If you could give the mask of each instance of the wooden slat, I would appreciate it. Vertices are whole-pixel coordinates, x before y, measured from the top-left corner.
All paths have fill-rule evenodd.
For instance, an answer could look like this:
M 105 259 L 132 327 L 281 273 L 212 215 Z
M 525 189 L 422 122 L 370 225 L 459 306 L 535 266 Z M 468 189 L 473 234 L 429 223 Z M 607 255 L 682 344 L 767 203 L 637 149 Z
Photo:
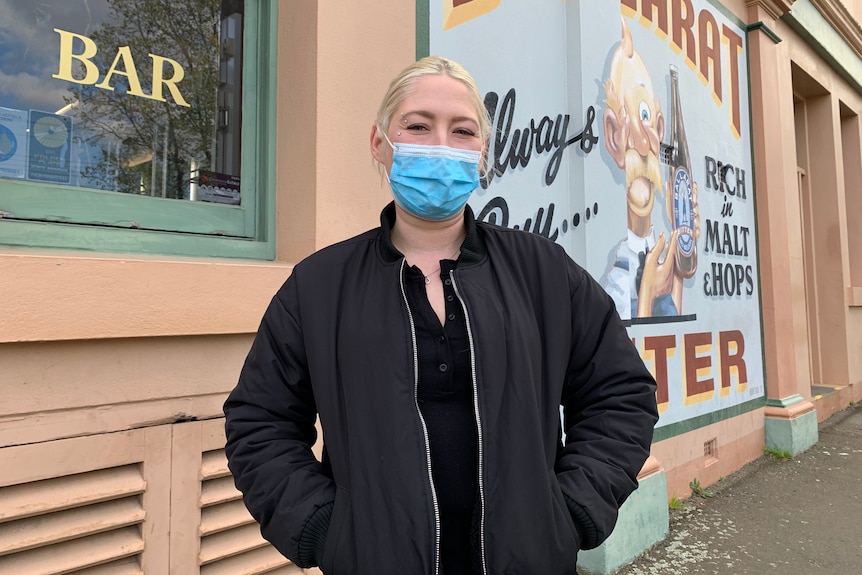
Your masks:
M 138 465 L 131 465 L 123 467 L 107 469 L 0 488 L 0 522 L 8 521 L 55 511 L 72 508 L 143 493 L 146 488 L 146 483 L 142 477 Z
M 139 528 L 129 527 L 123 529 L 28 551 L 0 557 L 0 573 L 13 575 L 60 575 L 74 572 L 83 568 L 92 567 L 141 553 L 144 547 Z
M 222 477 L 229 476 L 230 472 L 228 468 L 226 455 L 223 450 L 207 451 L 202 455 L 201 478 L 204 480 L 208 480 Z
M 206 564 L 232 556 L 244 553 L 250 550 L 269 545 L 261 535 L 257 523 L 208 536 L 202 539 L 199 558 L 200 564 Z
M 295 565 L 291 563 L 289 564 L 277 569 L 265 572 L 265 575 L 312 575 L 313 572 L 309 571 L 304 571 Z M 318 571 L 317 571 L 318 575 L 323 575 Z
M 127 559 L 74 572 L 74 575 L 144 575 L 137 558 L 133 557 Z
M 81 537 L 140 523 L 144 520 L 145 513 L 136 497 L 82 507 L 0 524 L 0 555 L 3 555 L 58 543 Z
M 3 472 L 0 476 L 0 487 L 4 487 L 105 469 L 121 467 L 143 461 L 146 450 L 146 441 L 148 430 L 139 429 L 134 430 L 31 444 L 0 449 L 0 468 Z M 87 456 L 81 457 L 84 452 Z
M 210 564 L 201 566 L 199 575 L 254 575 L 271 574 L 273 570 L 289 566 L 290 570 L 284 572 L 290 575 L 300 575 L 303 571 L 291 563 L 272 547 L 268 546 Z
M 200 536 L 205 536 L 255 522 L 241 500 L 237 500 L 230 502 L 205 508 L 201 512 L 201 520 L 199 532 Z
M 312 575 L 308 571 L 304 571 L 292 563 L 290 565 L 286 565 L 280 569 L 276 569 L 275 571 L 267 571 L 265 575 L 301 575 L 305 572 L 305 575 Z
M 201 447 L 204 452 L 212 450 L 223 449 L 225 445 L 225 420 L 223 417 L 216 419 L 201 421 Z
M 199 558 L 200 546 L 199 527 L 201 514 L 200 503 L 202 485 L 200 479 L 201 455 L 204 451 L 201 446 L 201 433 L 202 423 L 196 421 L 172 425 L 170 461 L 171 488 L 168 497 L 170 501 L 170 512 L 168 518 L 170 537 L 167 553 L 169 560 L 168 572 L 172 575 L 197 575 L 199 568 Z
M 241 499 L 242 494 L 235 488 L 233 478 L 230 476 L 204 482 L 201 487 L 201 495 L 200 506 L 204 507 L 225 502 Z

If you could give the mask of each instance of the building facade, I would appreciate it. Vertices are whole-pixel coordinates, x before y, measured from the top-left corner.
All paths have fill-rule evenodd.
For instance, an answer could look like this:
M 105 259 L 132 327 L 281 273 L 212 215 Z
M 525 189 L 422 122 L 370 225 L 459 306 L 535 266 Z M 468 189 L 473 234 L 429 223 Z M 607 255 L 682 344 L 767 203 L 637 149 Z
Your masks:
M 481 219 L 553 237 L 613 294 L 641 355 L 658 380 L 661 413 L 651 456 L 609 542 L 580 559 L 586 570 L 608 574 L 666 534 L 668 499 L 687 497 L 693 480 L 706 487 L 772 449 L 798 453 L 817 442 L 817 423 L 862 397 L 862 236 L 853 232 L 862 219 L 862 2 L 846 0 L 542 0 L 529 6 L 503 0 L 364 2 L 186 0 L 172 3 L 113 0 L 32 3 L 0 0 L 0 301 L 0 519 L 0 573 L 300 573 L 266 543 L 242 505 L 225 464 L 222 403 L 236 379 L 264 309 L 295 263 L 318 249 L 377 225 L 379 210 L 392 198 L 365 147 L 377 107 L 391 77 L 418 56 L 439 52 L 462 62 L 476 77 L 497 130 L 489 151 L 495 170 L 469 202 Z M 627 227 L 626 168 L 618 162 L 620 133 L 646 127 L 657 134 L 655 197 L 649 228 L 669 238 L 687 208 L 671 203 L 681 165 L 690 176 L 700 220 L 679 249 L 697 258 L 674 300 L 640 308 L 625 240 L 645 236 Z

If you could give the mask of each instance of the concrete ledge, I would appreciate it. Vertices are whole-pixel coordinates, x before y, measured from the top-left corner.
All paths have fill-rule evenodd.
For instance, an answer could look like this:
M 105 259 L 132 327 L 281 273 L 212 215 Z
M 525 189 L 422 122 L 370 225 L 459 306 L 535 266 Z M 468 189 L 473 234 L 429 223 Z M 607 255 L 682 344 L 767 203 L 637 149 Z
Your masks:
M 817 411 L 810 411 L 795 418 L 785 418 L 765 417 L 766 447 L 789 452 L 794 456 L 806 450 L 818 442 L 819 436 Z
M 598 548 L 579 552 L 578 571 L 584 575 L 610 575 L 633 560 L 644 551 L 667 536 L 669 529 L 669 519 L 667 485 L 664 471 L 662 470 L 639 479 L 639 487 L 622 506 L 617 524 L 611 536 Z

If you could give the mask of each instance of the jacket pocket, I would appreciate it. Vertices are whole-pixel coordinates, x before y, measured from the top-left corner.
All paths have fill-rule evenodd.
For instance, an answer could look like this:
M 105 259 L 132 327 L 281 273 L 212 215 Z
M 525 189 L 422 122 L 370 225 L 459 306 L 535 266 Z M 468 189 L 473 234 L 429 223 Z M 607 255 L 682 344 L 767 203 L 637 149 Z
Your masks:
M 352 523 L 352 507 L 350 493 L 341 487 L 337 487 L 335 500 L 329 528 L 327 532 L 323 554 L 320 566 L 322 572 L 327 575 L 337 575 L 352 572 L 353 563 L 356 561 L 356 557 L 342 557 L 344 551 L 350 548 L 349 542 L 345 541 L 351 530 L 347 524 Z
M 554 504 L 555 520 L 558 528 L 565 528 L 571 534 L 575 551 L 579 550 L 581 542 L 579 533 L 575 524 L 574 519 L 563 494 L 558 480 L 553 470 L 549 471 L 549 487 L 554 500 Z

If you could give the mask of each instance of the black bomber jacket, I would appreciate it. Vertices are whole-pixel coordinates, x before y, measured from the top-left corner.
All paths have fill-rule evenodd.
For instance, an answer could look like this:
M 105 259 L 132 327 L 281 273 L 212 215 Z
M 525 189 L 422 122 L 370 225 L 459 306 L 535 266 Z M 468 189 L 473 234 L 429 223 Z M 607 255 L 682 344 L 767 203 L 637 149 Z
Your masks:
M 381 227 L 323 249 L 300 262 L 269 304 L 236 386 L 225 403 L 228 463 L 237 486 L 266 539 L 301 568 L 319 563 L 324 574 L 438 575 L 440 527 L 426 431 L 417 403 L 417 367 L 412 315 L 403 291 L 405 260 L 388 238 L 396 214 L 391 203 L 381 215 Z M 477 222 L 468 206 L 464 215 L 468 234 L 451 278 L 465 311 L 472 354 L 474 401 L 479 440 L 480 555 L 484 574 L 576 574 L 577 550 L 596 547 L 612 532 L 620 506 L 637 486 L 637 475 L 648 455 L 657 414 L 654 384 L 605 291 L 555 243 L 538 235 Z M 318 414 L 323 432 L 324 454 L 322 463 L 312 455 Z

